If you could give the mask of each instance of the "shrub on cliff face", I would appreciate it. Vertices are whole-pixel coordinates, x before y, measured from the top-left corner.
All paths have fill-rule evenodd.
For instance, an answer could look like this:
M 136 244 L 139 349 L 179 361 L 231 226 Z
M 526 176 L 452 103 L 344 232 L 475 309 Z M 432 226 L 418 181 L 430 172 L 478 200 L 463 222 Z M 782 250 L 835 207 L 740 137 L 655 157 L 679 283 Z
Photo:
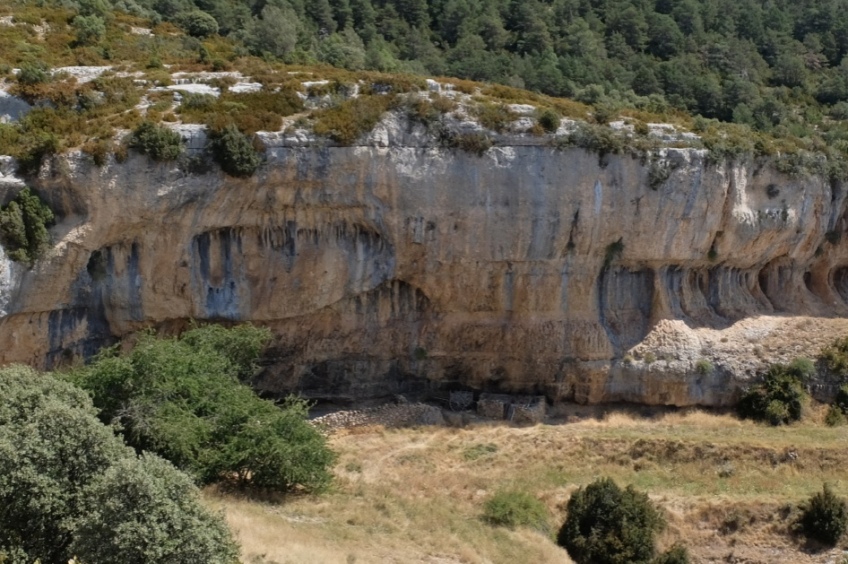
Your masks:
M 0 561 L 10 564 L 66 562 L 75 555 L 85 562 L 142 562 L 230 564 L 235 561 L 237 550 L 223 522 L 205 510 L 198 501 L 198 493 L 188 478 L 166 462 L 148 454 L 140 459 L 112 431 L 97 420 L 95 409 L 84 391 L 50 376 L 19 365 L 0 369 L 0 485 Z
M 28 188 L 24 188 L 9 204 L 0 209 L 0 241 L 9 257 L 16 262 L 31 264 L 43 255 L 50 246 L 50 239 L 47 227 L 54 221 L 54 215 L 48 206 Z
M 251 177 L 261 163 L 261 158 L 248 137 L 241 133 L 235 125 L 231 124 L 218 133 L 213 133 L 211 147 L 214 158 L 224 172 L 235 177 Z
M 130 146 L 156 161 L 171 161 L 176 159 L 181 155 L 183 150 L 181 137 L 178 133 L 166 127 L 145 121 L 134 130 L 130 139 Z
M 576 491 L 567 502 L 567 517 L 557 536 L 557 543 L 566 549 L 573 560 L 579 564 L 615 564 L 649 562 L 655 555 L 654 536 L 664 528 L 664 522 L 660 514 L 645 494 L 634 490 L 631 486 L 622 490 L 610 478 L 602 478 Z
M 268 332 L 247 326 L 225 329 L 212 326 L 191 330 L 179 338 L 157 338 L 151 334 L 143 335 L 131 353 L 120 356 L 115 348 L 103 352 L 91 365 L 71 374 L 70 378 L 91 393 L 103 422 L 119 422 L 130 445 L 160 454 L 204 483 L 233 480 L 244 486 L 283 491 L 301 488 L 314 491 L 324 488 L 330 481 L 329 468 L 334 458 L 323 436 L 306 421 L 307 407 L 305 401 L 290 398 L 280 406 L 257 397 L 252 390 L 237 380 L 252 375 L 257 355 L 269 337 Z
M 787 424 L 800 419 L 803 412 L 803 406 L 807 396 L 801 379 L 809 375 L 806 371 L 806 364 L 802 362 L 795 362 L 789 365 L 772 365 L 765 374 L 761 382 L 752 386 L 745 391 L 737 406 L 737 410 L 741 417 L 767 422 L 773 425 Z

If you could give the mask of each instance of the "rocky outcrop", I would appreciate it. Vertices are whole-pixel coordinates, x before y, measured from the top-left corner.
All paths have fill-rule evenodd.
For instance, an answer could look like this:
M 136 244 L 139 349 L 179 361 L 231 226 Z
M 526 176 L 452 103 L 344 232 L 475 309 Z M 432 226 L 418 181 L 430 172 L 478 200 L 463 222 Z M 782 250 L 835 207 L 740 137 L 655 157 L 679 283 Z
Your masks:
M 48 367 L 93 353 L 98 347 L 149 325 L 177 329 L 188 320 L 252 321 L 272 328 L 275 338 L 256 386 L 275 395 L 298 390 L 308 397 L 353 399 L 446 388 L 543 395 L 556 400 L 722 405 L 732 402 L 739 387 L 763 361 L 817 352 L 822 340 L 848 329 L 840 316 L 848 313 L 848 247 L 835 236 L 845 230 L 843 185 L 812 176 L 788 177 L 764 162 L 712 162 L 704 150 L 665 148 L 649 163 L 627 155 L 597 155 L 578 148 L 555 149 L 543 137 L 503 137 L 482 156 L 438 147 L 423 129 L 391 113 L 360 146 L 338 148 L 300 134 L 265 134 L 267 162 L 252 179 L 231 179 L 216 170 L 193 175 L 172 164 L 156 164 L 139 155 L 98 168 L 79 152 L 53 158 L 30 183 L 62 218 L 52 230 L 55 247 L 31 270 L 0 260 L 0 362 L 24 362 Z M 652 165 L 666 167 L 669 177 L 660 184 L 649 180 Z M 797 331 L 799 320 L 809 320 L 816 331 Z M 7 200 L 16 188 L 0 182 Z M 781 334 L 791 348 L 771 344 Z

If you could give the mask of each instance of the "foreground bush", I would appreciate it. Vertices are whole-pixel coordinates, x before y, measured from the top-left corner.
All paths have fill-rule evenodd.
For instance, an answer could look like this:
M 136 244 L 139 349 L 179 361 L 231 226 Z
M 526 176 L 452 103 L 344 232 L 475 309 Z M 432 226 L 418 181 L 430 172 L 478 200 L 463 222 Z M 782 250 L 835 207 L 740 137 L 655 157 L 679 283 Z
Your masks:
M 826 483 L 822 491 L 813 495 L 803 507 L 803 511 L 799 523 L 804 534 L 808 537 L 831 546 L 835 545 L 848 527 L 848 512 L 845 501 L 834 494 Z
M 567 516 L 557 536 L 557 543 L 566 549 L 573 560 L 579 564 L 616 564 L 649 562 L 655 555 L 654 536 L 665 527 L 660 514 L 644 493 L 638 492 L 630 486 L 622 490 L 610 478 L 602 478 L 576 491 L 569 500 L 567 506 Z
M 800 419 L 803 413 L 803 406 L 807 396 L 801 379 L 808 376 L 806 363 L 796 361 L 789 365 L 772 365 L 765 374 L 762 381 L 746 390 L 737 405 L 737 411 L 741 417 L 767 422 L 773 425 L 787 424 Z
M 148 454 L 139 458 L 107 427 L 97 420 L 95 410 L 85 392 L 67 383 L 24 367 L 14 366 L 0 370 L 0 488 L 0 562 L 10 564 L 66 562 L 75 555 L 85 562 L 141 562 L 230 564 L 238 554 L 223 521 L 207 512 L 198 502 L 197 491 L 188 478 L 164 460 Z
M 544 533 L 548 531 L 549 526 L 547 509 L 542 502 L 529 494 L 517 491 L 499 491 L 487 500 L 484 506 L 484 519 L 491 524 L 512 528 L 520 526 L 530 527 Z
M 306 421 L 307 407 L 304 401 L 291 398 L 280 406 L 260 398 L 238 379 L 252 374 L 257 356 L 269 336 L 268 332 L 247 326 L 230 329 L 211 326 L 188 331 L 180 338 L 158 338 L 150 334 L 143 335 L 131 353 L 119 355 L 117 349 L 105 350 L 91 365 L 70 375 L 72 380 L 91 393 L 103 421 L 120 423 L 128 443 L 137 448 L 156 452 L 204 483 L 235 479 L 239 484 L 279 491 L 301 488 L 314 491 L 324 488 L 330 481 L 329 468 L 334 458 L 323 436 Z

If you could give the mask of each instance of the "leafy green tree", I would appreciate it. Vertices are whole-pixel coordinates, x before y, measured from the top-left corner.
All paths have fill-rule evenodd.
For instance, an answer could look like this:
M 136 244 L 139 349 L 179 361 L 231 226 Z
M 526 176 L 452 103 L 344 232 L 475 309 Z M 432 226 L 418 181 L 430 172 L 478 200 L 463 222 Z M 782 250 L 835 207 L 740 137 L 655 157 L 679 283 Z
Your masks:
M 179 471 L 170 463 L 154 455 L 145 454 L 138 458 L 122 458 L 98 476 L 84 489 L 80 517 L 76 523 L 75 537 L 70 551 L 83 562 L 119 562 L 127 564 L 236 564 L 238 552 L 225 525 L 220 518 L 213 516 L 197 502 L 198 491 L 188 476 Z
M 293 51 L 297 43 L 299 20 L 296 13 L 290 8 L 280 8 L 268 4 L 261 12 L 261 19 L 255 22 L 250 33 L 246 39 L 247 43 L 257 52 L 261 53 L 266 52 L 278 57 L 285 58 Z
M 655 535 L 664 528 L 664 519 L 645 494 L 637 491 L 630 486 L 623 490 L 610 478 L 602 478 L 586 486 L 582 487 L 571 496 L 567 504 L 567 516 L 557 536 L 557 543 L 566 549 L 571 557 L 579 564 L 617 564 L 650 562 L 655 554 Z
M 72 374 L 70 378 L 91 393 L 103 421 L 120 423 L 129 445 L 156 452 L 205 483 L 235 478 L 242 485 L 281 491 L 297 488 L 320 490 L 330 482 L 329 467 L 334 458 L 321 434 L 306 421 L 307 407 L 302 400 L 288 399 L 280 406 L 259 398 L 237 379 L 253 373 L 256 356 L 268 338 L 268 332 L 246 327 L 227 330 L 210 325 L 192 330 L 179 339 L 160 339 L 150 335 L 144 335 L 129 354 L 121 356 L 114 350 L 104 352 L 90 365 Z
M 318 51 L 319 59 L 333 66 L 353 70 L 359 70 L 365 67 L 366 55 L 364 44 L 352 28 L 348 28 L 339 33 L 335 33 L 331 35 L 320 44 Z
M 211 15 L 205 12 L 198 10 L 193 10 L 180 15 L 178 20 L 180 25 L 191 36 L 201 38 L 217 34 L 219 30 L 218 24 L 215 18 Z
M 67 562 L 75 554 L 87 562 L 205 562 L 225 564 L 235 561 L 235 546 L 222 521 L 204 510 L 188 478 L 163 461 L 149 455 L 138 459 L 133 451 L 124 445 L 111 429 L 98 421 L 91 400 L 85 392 L 69 383 L 20 365 L 0 369 L 0 497 L 0 561 L 23 564 L 38 561 L 49 563 Z M 138 555 L 154 539 L 157 543 L 155 559 L 139 559 Z M 201 558 L 188 557 L 189 551 L 195 551 Z
M 681 47 L 683 40 L 683 35 L 676 23 L 671 17 L 661 14 L 653 14 L 649 17 L 648 24 L 648 51 L 652 54 L 662 59 L 670 59 L 678 53 Z

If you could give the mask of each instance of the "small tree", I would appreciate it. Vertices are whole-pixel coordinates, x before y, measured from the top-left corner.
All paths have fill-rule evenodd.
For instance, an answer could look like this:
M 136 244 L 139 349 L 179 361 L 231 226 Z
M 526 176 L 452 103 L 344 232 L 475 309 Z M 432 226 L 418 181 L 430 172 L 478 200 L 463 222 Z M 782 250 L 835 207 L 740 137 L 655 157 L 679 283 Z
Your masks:
M 171 161 L 176 159 L 181 155 L 183 150 L 181 137 L 178 133 L 166 127 L 160 126 L 149 121 L 144 121 L 134 131 L 130 139 L 130 146 L 147 155 L 155 161 Z
M 655 554 L 654 537 L 664 526 L 663 518 L 644 493 L 638 492 L 630 486 L 622 491 L 612 479 L 602 478 L 575 492 L 568 501 L 566 519 L 558 534 L 557 543 L 566 549 L 571 557 L 579 564 L 616 564 L 649 562 Z
M 70 378 L 91 393 L 103 422 L 120 422 L 128 443 L 137 448 L 156 452 L 203 483 L 235 479 L 240 485 L 279 491 L 288 491 L 296 488 L 317 491 L 328 485 L 331 478 L 329 468 L 335 458 L 324 437 L 306 419 L 307 403 L 291 397 L 281 405 L 260 398 L 238 378 L 248 380 L 254 371 L 256 358 L 269 337 L 268 331 L 247 327 L 225 329 L 214 325 L 190 330 L 181 338 L 160 339 L 149 334 L 142 336 L 131 353 L 119 356 L 115 349 L 107 350 L 88 366 L 70 374 Z
M 194 37 L 203 38 L 212 35 L 217 34 L 219 30 L 218 24 L 214 17 L 207 13 L 199 10 L 193 10 L 180 16 L 178 21 L 180 25 L 190 35 Z
M 815 493 L 803 507 L 803 511 L 799 521 L 802 530 L 806 536 L 828 545 L 835 545 L 848 527 L 848 509 L 844 500 L 835 495 L 828 485 L 824 484 L 822 492 Z
M 230 124 L 219 133 L 213 134 L 211 146 L 214 158 L 225 173 L 235 177 L 249 177 L 254 173 L 261 163 L 261 157 L 247 137 L 239 131 L 235 125 Z

